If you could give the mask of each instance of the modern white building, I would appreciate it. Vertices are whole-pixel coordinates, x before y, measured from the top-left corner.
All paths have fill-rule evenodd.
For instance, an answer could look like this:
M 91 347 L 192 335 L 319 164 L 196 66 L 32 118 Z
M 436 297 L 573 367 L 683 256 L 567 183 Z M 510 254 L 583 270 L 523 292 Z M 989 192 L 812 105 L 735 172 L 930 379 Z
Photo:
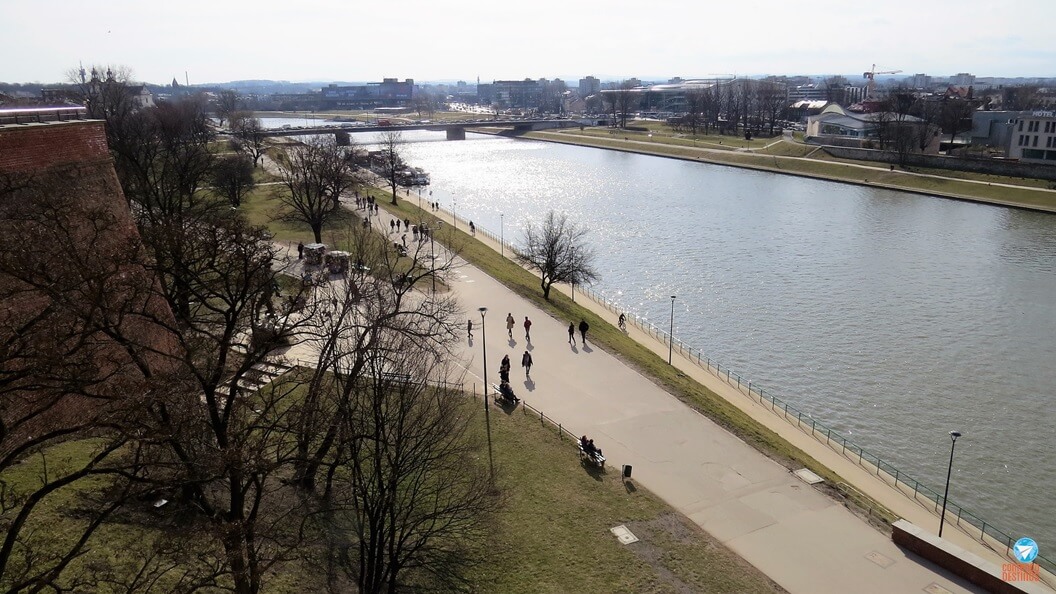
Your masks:
M 1013 122 L 1009 148 L 1006 153 L 1008 158 L 1031 162 L 1043 162 L 1056 163 L 1056 111 L 1020 112 Z

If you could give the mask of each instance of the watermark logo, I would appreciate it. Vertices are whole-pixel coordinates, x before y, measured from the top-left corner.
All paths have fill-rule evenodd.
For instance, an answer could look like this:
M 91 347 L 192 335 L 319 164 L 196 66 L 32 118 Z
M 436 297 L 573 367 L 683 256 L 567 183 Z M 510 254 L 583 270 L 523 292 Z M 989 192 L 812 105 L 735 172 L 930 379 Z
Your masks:
M 1033 563 L 1039 552 L 1038 544 L 1031 538 L 1023 537 L 1012 546 L 1012 555 L 1019 563 L 1006 563 L 1002 565 L 1002 580 L 1007 582 L 1024 581 L 1040 581 L 1040 567 Z
M 1016 542 L 1013 546 L 1013 554 L 1017 561 L 1021 563 L 1032 563 L 1037 556 L 1039 551 L 1037 543 L 1032 539 L 1027 537 L 1023 537 Z

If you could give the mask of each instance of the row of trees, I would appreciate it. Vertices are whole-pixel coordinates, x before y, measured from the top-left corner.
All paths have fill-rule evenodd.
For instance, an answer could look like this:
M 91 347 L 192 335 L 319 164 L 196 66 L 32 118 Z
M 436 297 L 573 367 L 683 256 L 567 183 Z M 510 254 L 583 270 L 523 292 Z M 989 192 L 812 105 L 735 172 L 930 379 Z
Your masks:
M 728 83 L 717 83 L 711 86 L 690 89 L 685 92 L 684 113 L 675 125 L 694 134 L 701 130 L 706 134 L 713 130 L 725 134 L 735 134 L 740 130 L 745 133 L 759 134 L 763 132 L 773 135 L 781 121 L 785 119 L 787 107 L 785 87 L 776 83 L 746 79 L 741 79 Z M 631 82 L 625 81 L 616 89 L 602 92 L 602 96 L 608 110 L 619 127 L 626 127 L 627 121 L 647 100 L 646 92 L 634 88 Z
M 386 239 L 356 224 L 335 231 L 332 238 L 368 267 L 318 289 L 294 285 L 283 306 L 277 299 L 279 250 L 265 229 L 251 225 L 229 199 L 207 189 L 219 169 L 203 102 L 191 100 L 136 111 L 116 93 L 92 114 L 105 120 L 115 170 L 129 210 L 83 198 L 98 194 L 106 173 L 73 170 L 64 175 L 0 177 L 3 230 L 0 251 L 0 299 L 24 306 L 4 313 L 0 413 L 0 477 L 18 463 L 39 458 L 50 471 L 20 486 L 0 480 L 4 541 L 0 551 L 0 584 L 8 590 L 106 589 L 184 591 L 218 587 L 244 593 L 259 592 L 283 567 L 315 568 L 333 591 L 385 592 L 407 587 L 448 590 L 463 586 L 468 565 L 488 557 L 479 548 L 497 504 L 484 470 L 472 462 L 479 446 L 467 430 L 473 416 L 433 378 L 446 378 L 459 310 L 453 298 L 414 291 L 426 279 L 449 271 L 451 259 L 435 262 L 419 249 L 400 259 Z M 289 156 L 287 190 L 317 184 L 314 197 L 331 208 L 348 181 L 330 154 L 310 146 Z M 316 354 L 312 364 L 261 391 L 245 388 L 282 340 L 308 341 Z M 92 485 L 60 539 L 42 536 L 31 520 L 45 502 L 90 479 Z M 84 556 L 113 519 L 155 538 L 127 543 L 119 561 Z M 83 459 L 56 464 L 51 447 L 61 443 L 84 444 L 91 452 Z M 269 334 L 262 333 L 261 310 L 276 311 Z M 161 498 L 169 501 L 160 520 L 149 504 Z M 129 233 L 129 213 L 139 232 Z

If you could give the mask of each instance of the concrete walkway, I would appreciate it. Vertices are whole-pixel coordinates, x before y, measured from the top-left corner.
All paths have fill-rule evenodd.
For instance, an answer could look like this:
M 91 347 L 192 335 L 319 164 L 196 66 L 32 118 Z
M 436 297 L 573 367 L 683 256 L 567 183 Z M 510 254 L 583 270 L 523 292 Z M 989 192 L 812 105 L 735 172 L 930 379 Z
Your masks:
M 518 396 L 576 434 L 587 434 L 604 450 L 612 473 L 625 463 L 634 467 L 634 479 L 691 519 L 789 591 L 799 593 L 982 592 L 978 588 L 895 546 L 886 536 L 836 502 L 683 403 L 605 351 L 589 343 L 572 346 L 568 341 L 568 320 L 556 320 L 476 268 L 463 262 L 448 281 L 475 326 L 475 340 L 463 340 L 461 357 L 468 372 L 466 381 L 483 388 L 482 332 L 487 332 L 489 383 L 497 383 L 499 362 L 507 353 L 514 365 L 510 381 Z M 692 363 L 679 359 L 676 366 L 733 402 L 900 515 L 927 528 L 938 519 L 925 508 L 864 471 Z M 947 524 L 946 538 L 997 565 L 1006 561 Z M 631 327 L 632 337 L 666 357 L 666 346 Z M 531 379 L 517 366 L 525 349 L 531 352 L 534 360 Z M 582 297 L 579 301 L 615 324 L 615 314 Z M 385 234 L 391 217 L 384 210 L 372 223 Z M 532 343 L 526 342 L 522 326 L 525 315 L 532 319 Z M 507 336 L 504 320 L 510 312 L 517 322 L 512 339 Z M 489 308 L 482 330 L 477 307 Z M 477 238 L 497 250 L 499 245 L 478 233 Z

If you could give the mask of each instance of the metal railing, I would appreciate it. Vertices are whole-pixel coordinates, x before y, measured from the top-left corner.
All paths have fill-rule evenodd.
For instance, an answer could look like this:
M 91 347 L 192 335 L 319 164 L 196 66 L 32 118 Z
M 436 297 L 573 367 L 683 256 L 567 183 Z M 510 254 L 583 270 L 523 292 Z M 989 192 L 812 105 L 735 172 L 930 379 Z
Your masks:
M 704 355 L 701 351 L 675 338 L 673 347 L 683 358 L 706 370 L 743 394 L 757 401 L 785 420 L 818 440 L 883 480 L 907 496 L 931 509 L 938 517 L 942 504 L 942 495 L 910 475 L 845 437 L 810 414 L 801 410 L 789 402 L 778 397 L 737 373 Z M 1013 545 L 1017 539 L 951 500 L 947 500 L 947 522 L 956 524 L 967 534 L 974 536 L 977 530 L 979 540 L 992 548 L 1005 550 L 1005 554 L 1011 556 Z M 615 304 L 587 287 L 581 287 L 580 291 L 597 303 L 615 314 L 623 312 L 629 322 L 666 346 L 672 343 L 670 334 L 651 323 L 643 317 L 624 311 Z M 1050 573 L 1046 582 L 1056 582 L 1056 563 L 1051 559 L 1039 555 L 1034 562 Z
M 820 441 L 912 499 L 929 508 L 938 516 L 942 505 L 942 495 L 917 479 L 843 436 L 838 431 L 821 422 L 811 414 L 803 411 L 707 356 L 700 350 L 676 338 L 672 341 L 672 336 L 643 317 L 627 311 L 588 287 L 581 286 L 576 289 L 615 315 L 623 313 L 628 322 L 685 358 L 769 409 L 776 415 Z M 951 500 L 946 501 L 946 521 L 960 527 L 963 532 L 974 537 L 977 530 L 979 541 L 997 551 L 1004 548 L 1004 554 L 1013 560 L 1012 547 L 1016 538 Z M 1051 585 L 1056 585 L 1056 561 L 1039 554 L 1034 562 L 1047 572 L 1042 579 Z M 561 424 L 525 403 L 525 415 L 529 409 L 540 416 L 541 422 L 548 421 L 573 439 L 579 439 L 563 428 Z M 496 234 L 474 223 L 477 232 L 497 242 L 502 241 Z M 506 257 L 511 258 L 516 249 L 511 243 L 505 241 Z

